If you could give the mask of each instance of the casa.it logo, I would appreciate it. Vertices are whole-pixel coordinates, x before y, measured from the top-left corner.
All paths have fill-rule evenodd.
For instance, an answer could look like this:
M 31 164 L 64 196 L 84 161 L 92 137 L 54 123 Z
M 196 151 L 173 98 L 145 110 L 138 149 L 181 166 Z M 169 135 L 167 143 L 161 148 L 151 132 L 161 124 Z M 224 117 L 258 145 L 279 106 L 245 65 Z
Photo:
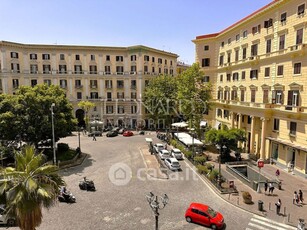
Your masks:
M 129 183 L 132 177 L 132 173 L 131 169 L 127 164 L 123 163 L 117 163 L 113 165 L 112 165 L 110 169 L 109 170 L 109 179 L 112 183 L 116 185 L 121 186 L 125 185 Z

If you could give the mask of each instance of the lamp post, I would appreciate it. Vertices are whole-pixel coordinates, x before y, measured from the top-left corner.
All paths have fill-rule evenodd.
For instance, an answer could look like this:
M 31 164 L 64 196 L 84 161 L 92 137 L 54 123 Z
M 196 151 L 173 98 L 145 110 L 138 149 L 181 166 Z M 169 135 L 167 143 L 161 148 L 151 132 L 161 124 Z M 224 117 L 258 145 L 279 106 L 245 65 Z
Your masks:
M 194 157 L 195 153 L 194 149 L 195 151 L 194 146 L 194 130 L 196 129 L 192 128 L 189 130 L 191 130 L 192 136 L 192 153 L 193 161 L 194 163 L 194 159 L 195 155 Z
M 221 159 L 222 151 L 226 149 L 227 148 L 224 144 L 222 147 L 218 144 L 217 143 L 216 147 L 219 151 L 220 155 L 219 156 L 219 162 L 218 160 L 219 166 L 219 171 L 218 178 L 217 182 L 218 180 L 218 185 L 221 186 Z
M 52 135 L 53 151 L 53 159 L 55 165 L 56 163 L 56 153 L 55 144 L 55 140 L 54 125 L 54 114 L 53 109 L 55 105 L 55 103 L 52 103 L 50 110 L 51 110 L 52 126 Z
M 167 204 L 169 199 L 167 195 L 165 194 L 161 197 L 156 196 L 151 192 L 147 195 L 146 196 L 147 200 L 154 213 L 155 217 L 155 230 L 158 230 L 158 225 L 159 209 L 163 209 L 166 205 Z M 160 203 L 159 201 L 160 199 Z

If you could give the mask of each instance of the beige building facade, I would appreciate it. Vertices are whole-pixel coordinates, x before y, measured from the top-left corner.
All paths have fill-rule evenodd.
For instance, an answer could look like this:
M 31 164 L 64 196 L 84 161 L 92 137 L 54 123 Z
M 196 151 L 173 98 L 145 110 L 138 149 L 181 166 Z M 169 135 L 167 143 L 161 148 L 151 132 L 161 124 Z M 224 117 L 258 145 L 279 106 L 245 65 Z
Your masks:
M 23 44 L 4 41 L 0 41 L 0 93 L 11 94 L 21 85 L 34 86 L 37 84 L 51 84 L 58 85 L 66 92 L 66 96 L 73 105 L 76 118 L 84 113 L 77 105 L 81 100 L 88 100 L 92 102 L 96 105 L 90 113 L 91 120 L 96 120 L 103 121 L 105 125 L 113 125 L 124 126 L 133 128 L 139 125 L 148 127 L 152 125 L 149 121 L 145 119 L 145 109 L 142 105 L 142 94 L 146 85 L 150 79 L 155 77 L 161 74 L 176 75 L 177 55 L 175 54 L 140 45 L 139 46 L 123 47 L 80 46 L 62 45 L 51 45 Z
M 198 36 L 192 41 L 195 43 L 196 59 L 209 79 L 213 86 L 213 97 L 214 107 L 207 117 L 213 127 L 218 128 L 223 124 L 229 127 L 241 128 L 246 131 L 248 140 L 242 147 L 245 152 L 255 154 L 264 159 L 275 159 L 277 163 L 289 167 L 302 174 L 307 174 L 307 67 L 307 19 L 306 0 L 276 0 L 218 33 Z

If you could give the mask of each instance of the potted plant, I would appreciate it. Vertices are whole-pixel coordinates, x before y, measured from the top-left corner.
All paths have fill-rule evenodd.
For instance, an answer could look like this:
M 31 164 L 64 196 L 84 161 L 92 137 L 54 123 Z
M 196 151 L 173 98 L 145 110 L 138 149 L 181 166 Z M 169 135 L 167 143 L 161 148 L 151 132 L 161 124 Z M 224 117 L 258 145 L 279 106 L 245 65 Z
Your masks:
M 250 193 L 246 191 L 243 191 L 242 195 L 244 203 L 248 204 L 252 204 L 253 202 L 252 201 L 252 197 Z

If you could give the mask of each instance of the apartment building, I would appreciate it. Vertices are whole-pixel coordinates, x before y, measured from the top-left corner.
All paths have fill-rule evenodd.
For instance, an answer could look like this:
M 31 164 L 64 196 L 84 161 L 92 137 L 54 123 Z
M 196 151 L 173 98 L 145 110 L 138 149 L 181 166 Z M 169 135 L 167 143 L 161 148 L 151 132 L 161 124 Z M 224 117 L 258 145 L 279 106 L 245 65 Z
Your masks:
M 253 13 L 218 33 L 197 36 L 194 40 L 196 51 L 196 60 L 200 65 L 213 86 L 214 109 L 206 117 L 213 127 L 219 128 L 223 124 L 229 127 L 241 128 L 246 131 L 248 140 L 242 147 L 247 153 L 259 154 L 260 158 L 266 159 L 273 158 L 279 165 L 290 166 L 298 173 L 307 174 L 307 168 L 307 68 L 307 25 L 306 0 L 275 0 Z
M 101 120 L 105 124 L 109 124 L 130 127 L 136 127 L 137 125 L 148 126 L 148 122 L 145 118 L 145 109 L 142 105 L 142 93 L 149 80 L 161 74 L 176 75 L 177 55 L 175 54 L 140 45 L 127 47 L 76 46 L 68 45 L 54 45 L 22 44 L 4 41 L 0 41 L 0 93 L 13 94 L 18 87 L 22 85 L 33 86 L 37 84 L 51 84 L 58 85 L 66 92 L 66 96 L 73 105 L 76 118 L 84 116 L 84 111 L 78 107 L 79 101 L 84 100 L 92 101 L 96 105 L 90 113 L 91 120 Z

